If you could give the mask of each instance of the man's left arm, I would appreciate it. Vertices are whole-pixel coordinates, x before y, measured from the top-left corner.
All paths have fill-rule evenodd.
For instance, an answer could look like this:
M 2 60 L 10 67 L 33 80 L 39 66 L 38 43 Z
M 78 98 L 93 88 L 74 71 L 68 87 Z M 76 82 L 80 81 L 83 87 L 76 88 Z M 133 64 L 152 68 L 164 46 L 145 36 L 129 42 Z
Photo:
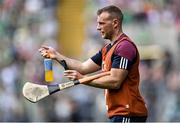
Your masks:
M 102 77 L 94 80 L 87 84 L 85 85 L 87 85 L 99 88 L 106 89 L 119 89 L 122 83 L 126 78 L 128 74 L 128 70 L 123 69 L 119 69 L 113 68 L 111 70 L 111 74 L 107 76 Z
M 102 77 L 98 79 L 91 81 L 88 85 L 95 87 L 107 89 L 119 89 L 123 82 L 126 78 L 128 74 L 129 69 L 130 69 L 133 64 L 134 59 L 135 61 L 136 55 L 136 50 L 134 46 L 129 42 L 127 41 L 125 41 L 118 45 L 113 55 L 111 60 L 112 60 L 111 70 L 111 74 L 107 76 Z

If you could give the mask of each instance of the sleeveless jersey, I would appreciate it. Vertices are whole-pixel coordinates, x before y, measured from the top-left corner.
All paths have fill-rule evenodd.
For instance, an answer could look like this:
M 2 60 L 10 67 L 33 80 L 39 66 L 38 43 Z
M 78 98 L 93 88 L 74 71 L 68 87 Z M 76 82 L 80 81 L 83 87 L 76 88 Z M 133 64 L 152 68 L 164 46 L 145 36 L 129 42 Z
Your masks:
M 137 48 L 133 42 L 125 35 L 124 36 L 120 36 L 120 37 L 111 48 L 108 52 L 106 46 L 102 48 L 102 71 L 110 71 L 112 63 L 111 58 L 115 50 L 117 45 L 120 45 L 121 42 L 126 41 L 127 41 L 133 44 L 136 49 L 136 57 L 131 67 L 128 71 L 128 74 L 126 78 L 122 83 L 119 89 L 105 89 L 105 96 L 107 109 L 107 113 L 108 117 L 111 117 L 116 115 L 127 116 L 147 116 L 147 109 L 145 105 L 144 101 L 140 94 L 139 89 L 139 68 L 138 70 L 139 62 L 139 54 Z

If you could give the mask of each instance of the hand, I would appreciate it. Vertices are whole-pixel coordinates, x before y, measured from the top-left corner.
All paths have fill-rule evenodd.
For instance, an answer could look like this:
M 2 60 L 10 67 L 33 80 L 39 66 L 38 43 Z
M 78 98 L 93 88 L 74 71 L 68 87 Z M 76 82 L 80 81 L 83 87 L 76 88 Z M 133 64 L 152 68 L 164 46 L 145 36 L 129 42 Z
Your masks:
M 75 80 L 83 78 L 83 75 L 78 72 L 79 71 L 73 70 L 67 70 L 65 71 L 64 72 L 64 76 L 70 79 L 71 80 Z
M 42 46 L 39 50 L 39 51 L 43 57 L 52 59 L 56 59 L 58 52 L 53 48 L 49 46 Z

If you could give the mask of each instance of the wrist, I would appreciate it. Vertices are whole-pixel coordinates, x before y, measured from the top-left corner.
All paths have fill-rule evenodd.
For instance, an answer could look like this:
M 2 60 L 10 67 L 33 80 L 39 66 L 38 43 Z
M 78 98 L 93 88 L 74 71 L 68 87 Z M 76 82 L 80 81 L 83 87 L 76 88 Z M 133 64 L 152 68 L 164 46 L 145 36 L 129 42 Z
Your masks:
M 64 59 L 61 58 L 61 56 L 57 51 L 54 57 L 54 58 L 56 61 L 60 61 Z

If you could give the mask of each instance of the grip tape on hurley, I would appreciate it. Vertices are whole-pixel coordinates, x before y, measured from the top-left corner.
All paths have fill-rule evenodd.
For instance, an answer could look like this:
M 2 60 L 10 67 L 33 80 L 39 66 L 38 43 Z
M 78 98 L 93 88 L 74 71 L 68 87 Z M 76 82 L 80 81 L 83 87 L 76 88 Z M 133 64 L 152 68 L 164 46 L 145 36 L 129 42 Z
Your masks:
M 80 84 L 79 80 L 74 80 L 76 81 L 72 81 L 64 83 L 57 85 L 48 85 L 48 90 L 50 95 L 56 92 L 64 89 L 69 88 L 75 85 Z

